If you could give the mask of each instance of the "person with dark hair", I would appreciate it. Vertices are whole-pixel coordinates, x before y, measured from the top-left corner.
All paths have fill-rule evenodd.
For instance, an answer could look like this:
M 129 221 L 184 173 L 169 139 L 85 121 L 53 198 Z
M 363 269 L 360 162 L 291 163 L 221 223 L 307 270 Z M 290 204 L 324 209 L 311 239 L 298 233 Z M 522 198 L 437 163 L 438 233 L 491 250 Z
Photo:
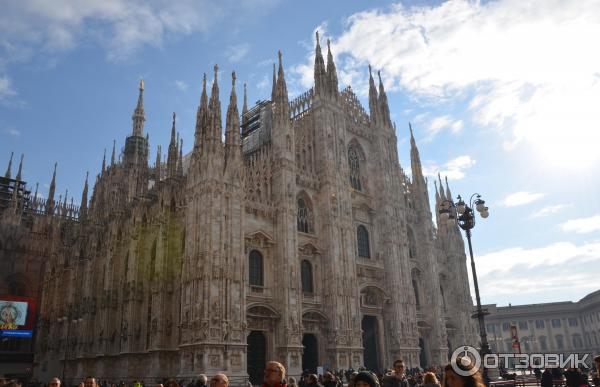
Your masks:
M 474 365 L 470 358 L 457 357 L 452 363 L 445 366 L 442 387 L 485 387 L 480 370 L 474 371 L 473 369 Z M 464 376 L 456 373 L 454 368 L 456 368 L 467 373 L 475 372 L 473 374 Z
M 306 387 L 322 387 L 322 386 L 319 382 L 318 378 L 316 374 L 309 374 L 307 378 L 307 380 Z
M 380 386 L 374 374 L 368 371 L 360 371 L 354 378 L 354 387 L 378 387 Z
M 547 366 L 541 376 L 541 387 L 553 387 L 553 376 L 550 368 L 548 367 Z
M 398 359 L 393 362 L 393 372 L 388 375 L 384 376 L 382 382 L 383 387 L 409 387 L 409 382 L 406 377 L 405 372 L 405 366 L 403 360 Z
M 174 379 L 171 379 L 166 382 L 164 387 L 179 387 L 179 383 Z
M 84 387 L 98 387 L 97 383 L 96 378 L 91 376 L 87 376 L 84 380 Z

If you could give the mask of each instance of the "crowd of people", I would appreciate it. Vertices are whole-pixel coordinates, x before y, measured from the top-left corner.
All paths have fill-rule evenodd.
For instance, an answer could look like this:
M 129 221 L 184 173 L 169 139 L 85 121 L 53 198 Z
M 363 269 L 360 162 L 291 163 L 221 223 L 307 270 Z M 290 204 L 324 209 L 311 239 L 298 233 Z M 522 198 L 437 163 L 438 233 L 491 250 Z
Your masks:
M 266 364 L 263 382 L 261 387 L 420 387 L 486 387 L 490 382 L 485 383 L 481 370 L 473 371 L 474 363 L 464 358 L 458 357 L 444 367 L 432 367 L 423 371 L 415 368 L 407 370 L 402 360 L 396 360 L 391 368 L 382 373 L 376 374 L 365 369 L 341 371 L 329 370 L 322 375 L 306 372 L 297 380 L 293 377 L 286 378 L 286 369 L 280 362 L 271 361 Z M 600 387 L 600 356 L 596 356 L 594 360 L 596 371 L 596 376 L 591 384 L 588 380 L 588 376 L 579 369 L 571 368 L 565 370 L 555 367 L 546 367 L 542 373 L 539 368 L 533 369 L 540 387 L 555 387 L 559 385 L 567 387 Z M 182 380 L 169 379 L 161 383 L 148 386 L 141 380 L 136 380 L 131 383 L 110 383 L 106 381 L 99 381 L 94 377 L 89 376 L 79 383 L 78 387 L 229 387 L 229 377 L 224 373 L 217 373 L 209 379 L 206 375 L 202 374 L 187 384 Z M 0 387 L 24 387 L 18 380 L 12 380 L 0 379 Z M 63 387 L 60 379 L 54 376 L 45 387 Z M 514 380 L 513 375 L 501 367 L 500 374 L 504 379 Z M 248 380 L 246 387 L 253 387 Z M 40 387 L 31 385 L 25 387 Z

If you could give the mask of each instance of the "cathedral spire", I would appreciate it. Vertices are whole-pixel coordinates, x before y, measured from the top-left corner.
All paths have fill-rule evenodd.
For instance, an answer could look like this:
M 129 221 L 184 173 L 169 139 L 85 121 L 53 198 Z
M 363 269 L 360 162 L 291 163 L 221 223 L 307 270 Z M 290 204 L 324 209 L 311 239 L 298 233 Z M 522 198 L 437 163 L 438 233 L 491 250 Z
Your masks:
M 38 193 L 39 183 L 36 183 L 36 186 L 34 196 L 34 201 L 36 201 L 38 196 Z
M 444 201 L 447 199 L 445 194 L 443 186 L 440 172 L 438 172 L 438 177 L 440 192 L 440 198 L 443 202 Z
M 155 165 L 155 182 L 156 182 L 160 181 L 161 175 L 161 146 L 159 145 L 157 145 L 157 151 Z
M 116 140 L 113 140 L 113 145 L 111 157 L 111 166 L 112 168 L 115 164 L 115 162 Z
M 278 61 L 279 63 L 276 96 L 276 99 L 275 99 L 277 111 L 277 116 L 279 119 L 286 120 L 286 122 L 289 122 L 289 105 L 287 87 L 286 82 L 284 76 L 284 71 L 282 63 L 282 54 L 280 50 L 278 53 Z
M 221 110 L 221 106 L 219 97 L 218 74 L 218 65 L 215 64 L 214 69 L 214 79 L 211 92 L 211 96 L 209 104 L 209 115 L 210 123 L 209 127 L 211 130 L 210 139 L 212 140 L 214 148 L 212 149 L 221 149 L 222 141 L 222 133 Z
M 24 154 L 21 154 L 21 156 L 20 160 L 16 177 L 16 180 L 17 182 L 22 180 L 22 168 L 23 164 Z
M 167 158 L 167 177 L 174 177 L 176 173 L 178 153 L 177 146 L 178 141 L 176 138 L 176 114 L 177 113 L 173 112 L 171 135 L 168 151 Z
M 182 153 L 183 145 L 183 139 L 182 137 L 179 141 L 179 154 L 178 159 L 177 172 L 178 176 L 183 176 L 183 151 Z
M 375 84 L 372 74 L 372 69 L 369 63 L 369 106 L 371 122 L 375 123 L 376 125 L 379 121 L 378 96 L 377 90 Z
M 272 86 L 271 101 L 273 101 L 275 100 L 276 88 L 277 79 L 276 74 L 276 65 L 277 64 L 273 63 Z
M 410 152 L 411 162 L 412 177 L 413 183 L 421 184 L 424 185 L 424 180 L 422 172 L 422 167 L 419 153 L 413 133 L 412 126 L 409 121 L 410 139 L 411 148 Z
M 196 125 L 195 131 L 194 146 L 194 150 L 199 149 L 203 146 L 206 139 L 206 134 L 208 122 L 207 118 L 208 112 L 208 99 L 206 89 L 206 73 L 203 74 L 202 91 L 200 101 L 197 112 Z
M 327 61 L 327 75 L 329 86 L 329 91 L 332 96 L 337 96 L 338 92 L 338 81 L 336 67 L 332 56 L 330 39 L 327 39 L 327 46 L 328 50 Z
M 12 168 L 12 163 L 14 152 L 11 152 L 11 153 L 7 169 L 5 174 L 5 178 L 9 179 L 11 178 Z
M 247 98 L 247 86 L 245 82 L 243 86 L 244 88 L 243 102 L 242 115 L 242 120 L 245 120 L 245 118 L 244 118 L 248 111 Z
M 327 74 L 321 50 L 319 35 L 318 31 L 316 31 L 316 43 L 315 54 L 314 71 L 315 95 L 323 94 L 326 93 L 327 84 L 326 75 Z
M 226 121 L 225 160 L 225 165 L 226 169 L 230 164 L 233 168 L 240 167 L 240 165 L 236 165 L 236 161 L 241 159 L 241 152 L 240 143 L 241 145 L 239 115 L 237 105 L 237 98 L 235 86 L 236 78 L 235 72 L 232 72 L 232 86 L 229 104 L 227 111 Z
M 54 198 L 56 186 L 56 179 L 57 163 L 55 162 L 53 174 L 50 185 L 45 209 L 47 214 L 52 214 L 54 209 Z
M 86 172 L 86 176 L 83 189 L 80 207 L 80 216 L 85 217 L 87 214 L 88 191 L 88 182 L 89 172 Z
M 445 176 L 446 192 L 446 196 L 447 200 L 453 200 L 451 192 L 449 187 L 448 180 L 447 176 Z
M 383 122 L 388 128 L 392 128 L 392 125 L 390 115 L 388 100 L 385 91 L 381 76 L 381 72 L 378 70 L 379 86 L 379 96 L 378 100 L 379 106 L 379 110 L 381 113 Z
M 143 102 L 144 83 L 143 79 L 140 79 L 139 88 L 139 94 L 138 98 L 137 105 L 132 116 L 133 125 L 133 129 L 132 136 L 142 136 L 144 123 L 145 121 L 145 116 Z
M 106 169 L 106 148 L 104 148 L 104 153 L 103 157 L 101 170 L 101 174 L 105 174 L 104 173 Z
M 14 208 L 16 209 L 18 205 L 18 194 L 19 190 L 20 182 L 22 178 L 22 166 L 23 162 L 24 154 L 21 154 L 20 162 L 18 167 L 18 171 L 15 179 L 15 183 L 12 196 L 12 200 Z

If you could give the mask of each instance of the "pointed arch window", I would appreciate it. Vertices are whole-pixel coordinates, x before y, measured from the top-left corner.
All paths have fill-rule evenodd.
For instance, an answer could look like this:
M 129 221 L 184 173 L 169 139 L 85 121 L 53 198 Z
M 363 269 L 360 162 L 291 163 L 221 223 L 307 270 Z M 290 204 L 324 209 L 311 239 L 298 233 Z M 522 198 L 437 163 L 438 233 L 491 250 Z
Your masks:
M 307 201 L 303 198 L 298 198 L 297 205 L 297 227 L 298 231 L 306 233 L 312 233 L 313 231 L 312 216 L 312 212 Z
M 304 294 L 310 294 L 314 293 L 313 279 L 313 275 L 312 264 L 307 260 L 302 260 L 301 265 L 301 278 L 302 290 Z
M 367 230 L 365 226 L 359 225 L 357 228 L 357 236 L 358 252 L 358 256 L 362 258 L 370 258 L 370 250 L 369 235 Z
M 355 147 L 350 146 L 348 150 L 348 158 L 350 173 L 350 183 L 353 188 L 358 191 L 362 191 L 361 177 L 360 172 L 360 160 L 359 155 Z
M 415 300 L 417 309 L 420 309 L 421 306 L 420 301 L 420 296 L 417 282 L 415 278 L 412 278 L 412 284 L 415 296 Z
M 263 258 L 262 254 L 256 250 L 251 250 L 249 257 L 249 282 L 251 286 L 264 286 Z
M 409 258 L 416 258 L 417 254 L 416 249 L 416 242 L 414 234 L 411 228 L 407 228 L 407 236 L 409 244 Z

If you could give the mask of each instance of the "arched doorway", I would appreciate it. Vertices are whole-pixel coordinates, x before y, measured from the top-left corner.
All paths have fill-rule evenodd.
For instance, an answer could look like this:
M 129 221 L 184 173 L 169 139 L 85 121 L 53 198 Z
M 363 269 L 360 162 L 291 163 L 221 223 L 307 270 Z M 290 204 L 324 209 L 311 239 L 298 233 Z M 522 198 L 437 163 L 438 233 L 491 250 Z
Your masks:
M 364 364 L 367 369 L 374 372 L 378 372 L 380 370 L 379 361 L 378 335 L 377 320 L 376 316 L 371 316 L 365 315 L 362 320 L 363 339 L 364 353 Z
M 304 348 L 302 358 L 302 370 L 304 371 L 308 370 L 310 374 L 311 373 L 317 373 L 318 361 L 318 344 L 316 336 L 312 334 L 304 334 L 303 337 L 302 344 Z
M 251 331 L 247 339 L 247 370 L 250 382 L 254 385 L 261 385 L 263 381 L 264 370 L 266 363 L 266 339 L 263 333 L 259 331 Z
M 422 338 L 419 338 L 419 346 L 420 350 L 419 361 L 421 369 L 426 369 L 427 367 L 427 359 L 424 341 Z

